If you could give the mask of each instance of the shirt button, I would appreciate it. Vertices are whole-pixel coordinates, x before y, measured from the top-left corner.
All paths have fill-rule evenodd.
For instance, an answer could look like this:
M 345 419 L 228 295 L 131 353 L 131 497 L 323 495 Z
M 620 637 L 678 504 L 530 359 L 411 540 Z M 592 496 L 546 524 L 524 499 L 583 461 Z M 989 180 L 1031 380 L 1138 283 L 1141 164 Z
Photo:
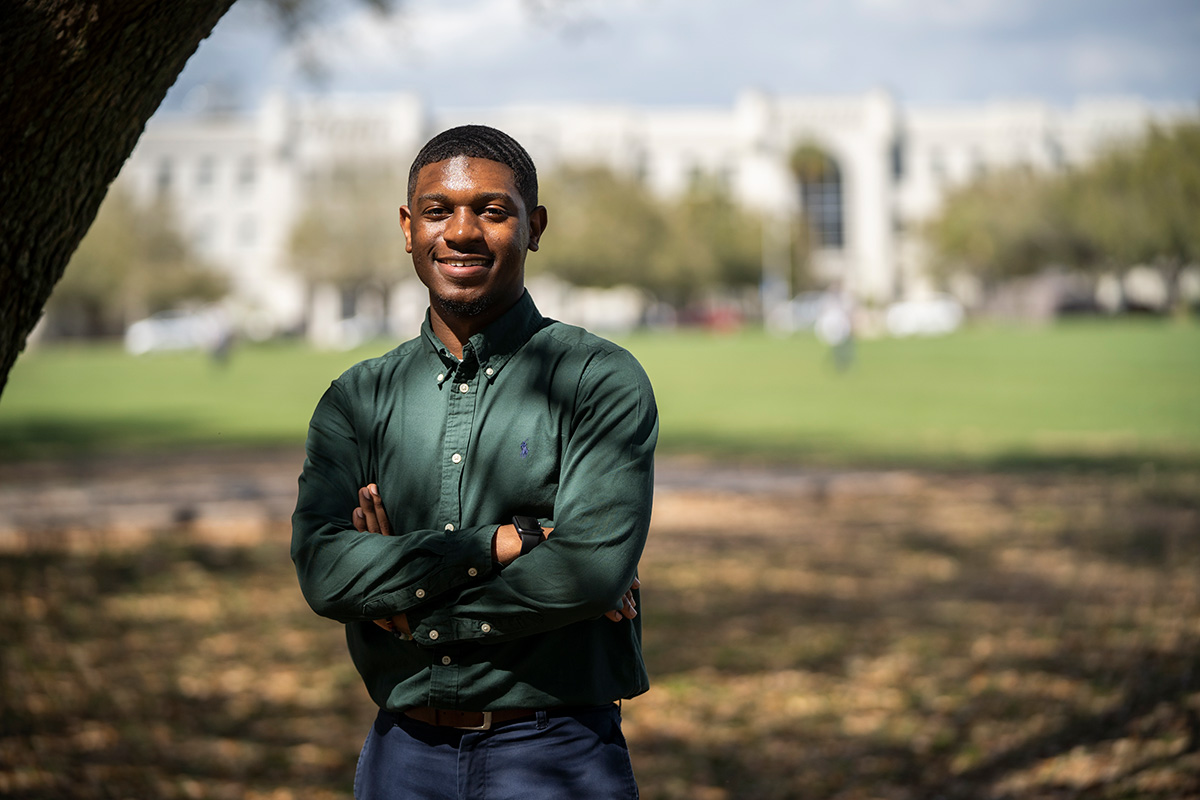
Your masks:
M 438 631 L 434 630 L 429 631 L 429 637 L 432 641 L 438 639 L 439 635 Z
M 444 373 L 439 373 L 437 377 L 437 381 L 440 383 L 444 381 L 445 377 Z
M 471 577 L 476 577 L 479 571 L 475 568 L 473 567 L 468 569 L 468 575 Z
M 489 367 L 485 371 L 486 375 L 490 377 L 494 375 L 494 369 Z
M 454 525 L 452 524 L 446 524 L 443 528 L 447 531 L 453 531 L 454 529 Z
M 415 592 L 415 596 L 419 599 L 426 597 L 426 591 L 423 589 L 417 589 Z
M 466 383 L 461 383 L 458 390 L 462 393 L 467 393 L 469 390 L 469 385 Z
M 483 623 L 480 628 L 483 633 L 489 633 L 491 630 L 491 626 L 487 623 Z
M 451 664 L 452 660 L 450 656 L 443 656 L 441 660 L 442 664 L 447 666 Z
M 462 461 L 462 457 L 460 453 L 456 453 L 452 455 L 451 459 L 453 463 L 457 464 Z

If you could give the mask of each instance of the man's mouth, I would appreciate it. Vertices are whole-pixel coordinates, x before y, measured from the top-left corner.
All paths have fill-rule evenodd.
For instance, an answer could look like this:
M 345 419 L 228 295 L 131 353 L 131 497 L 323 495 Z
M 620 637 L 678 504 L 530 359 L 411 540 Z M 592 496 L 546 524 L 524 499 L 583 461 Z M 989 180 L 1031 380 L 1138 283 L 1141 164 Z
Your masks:
M 437 258 L 438 262 L 445 266 L 453 268 L 468 268 L 481 267 L 485 268 L 490 266 L 492 262 L 492 258 L 480 257 L 473 257 L 469 258 Z
M 449 278 L 469 281 L 479 279 L 486 275 L 493 263 L 494 259 L 484 256 L 454 257 L 441 257 L 436 259 L 440 271 Z

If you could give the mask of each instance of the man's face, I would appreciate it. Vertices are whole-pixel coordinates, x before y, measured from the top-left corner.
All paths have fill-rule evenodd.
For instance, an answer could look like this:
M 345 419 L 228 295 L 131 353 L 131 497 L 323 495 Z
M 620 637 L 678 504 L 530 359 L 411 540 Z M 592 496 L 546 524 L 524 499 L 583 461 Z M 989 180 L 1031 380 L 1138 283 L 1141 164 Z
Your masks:
M 511 168 L 487 159 L 459 156 L 423 167 L 418 174 L 410 205 L 400 207 L 400 220 L 417 275 L 429 290 L 434 311 L 446 317 L 494 319 L 521 297 L 524 287 L 524 261 L 528 250 L 536 250 L 546 217 L 544 207 L 528 211 L 517 189 Z

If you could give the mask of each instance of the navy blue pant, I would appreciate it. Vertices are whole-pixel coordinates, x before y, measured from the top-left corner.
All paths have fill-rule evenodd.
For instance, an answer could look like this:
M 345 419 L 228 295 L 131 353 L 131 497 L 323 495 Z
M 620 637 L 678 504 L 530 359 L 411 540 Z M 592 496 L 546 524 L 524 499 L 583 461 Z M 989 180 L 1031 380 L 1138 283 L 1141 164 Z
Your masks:
M 612 704 L 567 714 L 538 712 L 536 719 L 504 723 L 488 731 L 468 731 L 428 725 L 399 714 L 380 711 L 362 749 L 355 778 L 354 794 L 357 800 L 609 800 L 636 800 L 638 793 L 617 707 Z

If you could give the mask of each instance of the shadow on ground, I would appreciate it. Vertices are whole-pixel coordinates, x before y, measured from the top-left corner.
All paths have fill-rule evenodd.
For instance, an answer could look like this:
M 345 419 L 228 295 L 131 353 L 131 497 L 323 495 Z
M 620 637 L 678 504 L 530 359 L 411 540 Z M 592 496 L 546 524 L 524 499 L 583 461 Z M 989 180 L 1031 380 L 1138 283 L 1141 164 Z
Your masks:
M 866 485 L 838 484 L 820 493 L 760 495 L 680 490 L 660 494 L 642 571 L 646 654 L 655 688 L 623 707 L 643 797 L 655 799 L 1184 797 L 1200 795 L 1200 475 L 1036 477 L 923 473 Z M 168 526 L 127 542 L 109 535 L 103 547 L 38 545 L 31 539 L 0 557 L 0 795 L 14 798 L 349 798 L 355 761 L 373 712 L 346 653 L 340 626 L 314 616 L 301 601 L 287 554 L 287 526 L 276 521 L 240 543 L 214 543 L 202 530 Z

